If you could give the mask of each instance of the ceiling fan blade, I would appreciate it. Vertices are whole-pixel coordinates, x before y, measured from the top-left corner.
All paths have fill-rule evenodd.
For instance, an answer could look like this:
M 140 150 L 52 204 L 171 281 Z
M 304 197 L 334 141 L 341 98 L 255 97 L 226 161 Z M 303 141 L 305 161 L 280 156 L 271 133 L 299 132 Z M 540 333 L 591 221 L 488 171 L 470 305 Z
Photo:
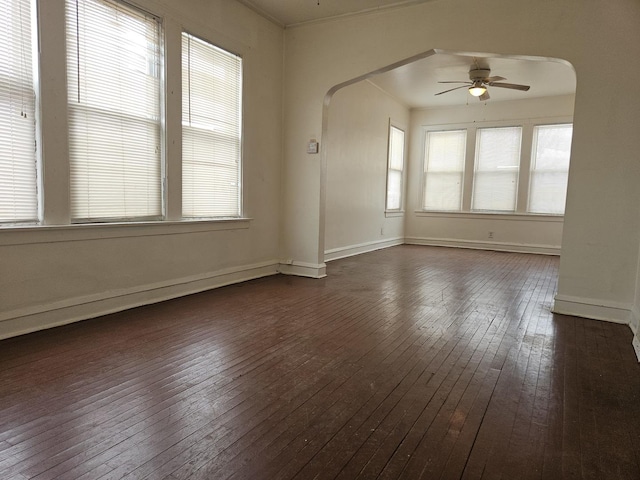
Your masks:
M 440 95 L 446 93 L 463 88 L 468 88 L 468 86 L 467 85 L 464 85 L 457 87 L 447 90 L 434 94 L 437 95 L 435 96 Z
M 490 83 L 492 82 L 506 80 L 506 78 L 499 76 L 491 76 L 493 77 L 488 77 L 484 79 L 483 78 L 484 83 Z
M 490 96 L 488 90 L 484 92 L 485 93 L 478 97 L 480 101 L 485 101 L 490 99 Z
M 456 83 L 461 84 L 459 83 L 469 84 L 469 85 L 473 83 L 469 81 L 438 81 L 438 83 L 446 83 L 444 84 L 451 83 Z
M 491 85 L 489 86 L 496 87 L 505 88 L 524 91 L 528 91 L 530 88 L 530 86 L 524 85 L 515 84 L 507 83 L 494 83 L 492 82 L 488 84 Z

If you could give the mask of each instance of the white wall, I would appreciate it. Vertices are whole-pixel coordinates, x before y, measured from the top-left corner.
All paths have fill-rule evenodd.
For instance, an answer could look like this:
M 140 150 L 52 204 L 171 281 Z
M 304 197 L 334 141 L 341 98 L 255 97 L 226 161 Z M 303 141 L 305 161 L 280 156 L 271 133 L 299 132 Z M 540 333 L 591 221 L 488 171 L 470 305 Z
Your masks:
M 221 222 L 163 222 L 140 225 L 69 225 L 69 177 L 66 120 L 66 89 L 63 0 L 39 0 L 41 16 L 42 144 L 46 227 L 4 228 L 0 231 L 0 338 L 209 288 L 227 283 L 277 272 L 279 253 L 282 140 L 282 82 L 283 30 L 236 2 L 225 0 L 140 0 L 135 3 L 162 18 L 165 32 L 167 100 L 167 155 L 169 218 L 179 220 L 175 199 L 181 197 L 180 172 L 180 32 L 185 29 L 225 48 L 241 54 L 244 59 L 244 112 L 243 189 L 245 213 L 252 220 Z
M 552 97 L 504 102 L 476 102 L 463 106 L 411 110 L 411 135 L 410 164 L 407 201 L 406 242 L 413 244 L 455 246 L 471 248 L 484 248 L 535 253 L 559 254 L 562 240 L 563 217 L 526 215 L 527 189 L 529 181 L 528 167 L 531 149 L 533 125 L 572 122 L 575 96 L 568 96 Z M 521 187 L 518 192 L 518 208 L 514 215 L 473 213 L 438 213 L 421 211 L 424 145 L 425 133 L 427 129 L 443 129 L 466 128 L 470 135 L 477 127 L 508 126 L 523 126 L 522 161 L 520 176 Z M 473 160 L 473 142 L 468 140 L 468 152 Z M 470 176 L 466 175 L 466 183 L 470 183 Z M 467 185 L 466 191 L 470 192 L 471 185 Z
M 409 109 L 367 81 L 363 81 L 339 90 L 331 99 L 326 144 L 327 156 L 325 253 L 328 260 L 401 243 L 404 239 L 404 215 L 385 214 L 386 179 L 389 123 L 405 131 L 405 144 L 409 136 Z M 405 145 L 405 158 L 408 149 Z
M 426 3 L 327 22 L 321 22 L 285 30 L 285 143 L 283 255 L 321 273 L 324 250 L 321 224 L 324 220 L 323 187 L 325 166 L 316 155 L 312 159 L 304 153 L 309 134 L 319 135 L 322 130 L 325 96 L 334 86 L 371 73 L 392 64 L 433 49 L 457 52 L 485 52 L 495 54 L 533 56 L 564 59 L 574 66 L 577 78 L 572 159 L 562 245 L 559 287 L 555 308 L 561 312 L 628 322 L 634 300 L 640 238 L 640 135 L 636 133 L 640 99 L 637 93 L 637 80 L 640 74 L 640 11 L 640 3 L 635 0 L 617 0 L 613 2 L 586 2 L 582 0 L 549 1 L 532 3 L 528 0 L 486 0 L 479 9 L 473 0 L 453 0 Z

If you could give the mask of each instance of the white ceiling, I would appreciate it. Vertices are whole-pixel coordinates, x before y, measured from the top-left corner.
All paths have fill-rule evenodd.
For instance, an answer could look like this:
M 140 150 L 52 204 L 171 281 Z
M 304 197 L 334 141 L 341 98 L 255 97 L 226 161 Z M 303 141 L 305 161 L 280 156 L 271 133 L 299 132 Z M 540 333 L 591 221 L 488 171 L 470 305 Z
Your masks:
M 490 102 L 507 101 L 570 94 L 575 93 L 576 82 L 574 70 L 566 64 L 547 60 L 534 60 L 497 57 L 480 58 L 461 55 L 437 54 L 370 78 L 372 82 L 404 104 L 412 108 L 417 108 L 459 105 L 480 101 L 470 95 L 465 87 L 436 97 L 436 93 L 458 86 L 457 84 L 439 84 L 438 81 L 466 81 L 470 78 L 468 72 L 477 66 L 491 69 L 491 75 L 505 77 L 507 83 L 530 85 L 530 90 L 526 92 L 489 86 Z
M 237 0 L 275 22 L 284 26 L 289 26 L 307 22 L 352 14 L 362 13 L 382 9 L 426 2 L 430 0 L 311 0 Z
M 574 70 L 568 65 L 552 61 L 510 58 L 490 56 L 476 57 L 465 55 L 437 54 L 369 78 L 372 82 L 410 108 L 462 105 L 480 101 L 469 95 L 465 88 L 435 97 L 435 93 L 457 86 L 450 84 L 439 84 L 438 81 L 453 80 L 467 81 L 469 77 L 468 72 L 476 66 L 491 69 L 491 75 L 498 75 L 507 78 L 504 82 L 531 85 L 529 92 L 490 87 L 491 102 L 504 101 L 570 94 L 575 92 L 576 83 Z M 424 3 L 431 0 L 237 0 L 283 27 L 348 15 L 361 14 L 387 8 L 398 8 L 418 3 Z

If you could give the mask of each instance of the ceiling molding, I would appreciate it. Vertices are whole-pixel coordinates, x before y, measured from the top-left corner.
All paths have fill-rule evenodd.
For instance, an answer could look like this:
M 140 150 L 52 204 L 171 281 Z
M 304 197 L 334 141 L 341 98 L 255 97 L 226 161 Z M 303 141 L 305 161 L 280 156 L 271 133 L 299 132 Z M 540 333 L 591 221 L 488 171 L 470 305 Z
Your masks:
M 300 2 L 296 2 L 295 7 L 285 7 L 299 16 L 303 16 L 302 20 L 287 23 L 287 19 L 274 12 L 275 7 L 269 8 L 276 3 L 281 3 L 281 0 L 237 0 L 237 1 L 275 24 L 284 28 L 290 28 L 336 20 L 351 17 L 370 14 L 394 9 L 407 7 L 423 3 L 431 2 L 436 0 L 415 0 L 387 1 L 384 3 L 380 0 L 376 6 L 353 11 L 348 10 L 348 2 L 344 1 L 341 4 L 341 8 L 333 8 L 334 13 L 326 15 L 304 15 L 304 10 L 303 6 Z

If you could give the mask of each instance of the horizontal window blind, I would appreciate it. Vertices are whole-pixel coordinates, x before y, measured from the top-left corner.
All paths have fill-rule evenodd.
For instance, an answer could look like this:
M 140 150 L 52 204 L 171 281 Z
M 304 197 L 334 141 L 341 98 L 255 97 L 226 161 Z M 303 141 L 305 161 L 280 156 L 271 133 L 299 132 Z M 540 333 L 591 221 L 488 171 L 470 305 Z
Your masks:
M 479 211 L 501 211 L 510 212 L 515 211 L 520 158 L 521 135 L 522 127 L 505 127 L 503 128 L 485 128 L 477 130 L 476 160 L 472 201 L 472 210 Z
M 238 217 L 241 213 L 241 117 L 242 91 L 242 58 L 186 33 L 182 34 L 182 123 L 183 135 L 182 176 L 182 210 L 184 218 L 213 217 Z
M 424 187 L 423 209 L 438 211 L 461 211 L 466 142 L 466 130 L 455 130 L 453 131 L 437 131 L 427 132 L 425 139 L 424 179 Z
M 404 159 L 404 153 L 405 135 L 404 131 L 393 126 L 390 126 L 389 137 L 388 170 L 386 208 L 388 210 L 400 210 L 402 206 L 402 193 L 403 181 Z
M 71 216 L 74 221 L 138 220 L 160 218 L 162 214 L 161 173 L 161 124 L 160 120 L 161 64 L 160 25 L 154 17 L 124 3 L 106 0 L 67 0 L 67 47 L 71 189 Z
M 38 214 L 37 195 L 37 172 L 35 146 L 35 95 L 33 86 L 31 8 L 31 2 L 27 0 L 0 0 L 0 223 L 16 223 L 37 221 Z
M 572 125 L 567 123 L 562 125 L 547 125 L 534 127 L 534 135 L 529 200 L 529 213 L 564 214 L 566 198 L 572 137 Z

